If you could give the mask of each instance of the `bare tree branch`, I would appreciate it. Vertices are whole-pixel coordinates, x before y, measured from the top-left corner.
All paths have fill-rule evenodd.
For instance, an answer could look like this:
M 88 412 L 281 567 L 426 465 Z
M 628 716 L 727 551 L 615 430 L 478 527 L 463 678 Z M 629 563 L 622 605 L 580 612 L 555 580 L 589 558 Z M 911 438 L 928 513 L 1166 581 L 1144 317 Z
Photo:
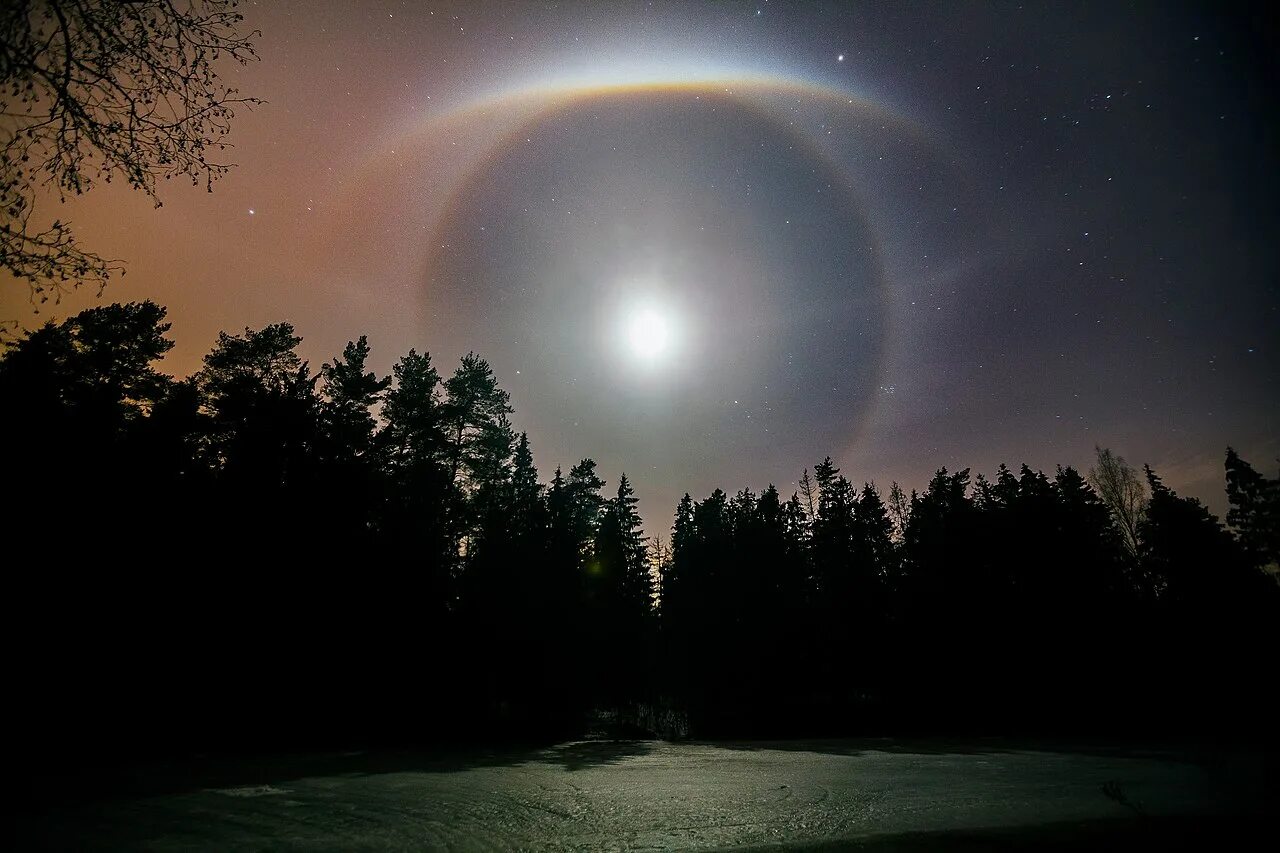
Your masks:
M 1147 499 L 1146 488 L 1138 472 L 1122 458 L 1106 448 L 1096 447 L 1097 465 L 1089 470 L 1088 479 L 1110 509 L 1125 546 L 1131 554 L 1137 555 L 1139 544 L 1139 529 L 1146 512 Z
M 214 182 L 233 165 L 210 157 L 230 147 L 226 140 L 236 108 L 261 103 L 223 82 L 214 66 L 222 60 L 245 64 L 258 58 L 251 41 L 259 32 L 242 33 L 237 0 L 12 0 L 0 6 L 0 266 L 27 282 L 38 304 L 89 281 L 101 289 L 114 274 L 123 274 L 123 264 L 79 247 L 68 222 L 36 215 L 36 200 L 43 195 L 63 201 L 119 177 L 160 204 L 157 182 L 183 176 L 211 191 Z

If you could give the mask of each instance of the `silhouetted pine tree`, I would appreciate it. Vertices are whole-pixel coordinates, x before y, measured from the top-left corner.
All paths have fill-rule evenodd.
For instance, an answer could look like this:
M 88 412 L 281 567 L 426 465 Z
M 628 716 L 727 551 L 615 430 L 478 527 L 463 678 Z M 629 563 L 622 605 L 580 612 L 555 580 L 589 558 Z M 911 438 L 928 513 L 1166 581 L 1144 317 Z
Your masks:
M 445 417 L 439 376 L 428 354 L 411 350 L 392 367 L 392 386 L 385 392 L 382 410 L 383 425 L 374 438 L 387 486 L 379 524 L 383 570 L 396 579 L 396 587 L 403 594 L 391 604 L 393 615 L 419 624 L 432 632 L 440 632 L 454 594 L 451 575 L 458 545 L 449 521 L 449 508 L 456 503 L 455 486 L 450 477 L 446 453 Z
M 858 656 L 865 664 L 864 669 L 878 681 L 883 679 L 883 656 L 870 651 L 885 640 L 891 611 L 890 592 L 899 577 L 898 550 L 892 539 L 892 524 L 885 506 L 874 484 L 866 482 L 855 503 L 854 514 L 856 524 L 853 557 L 857 617 L 861 623 L 857 632 Z
M 220 333 L 216 346 L 206 357 L 198 378 L 211 416 L 210 461 L 217 470 L 229 501 L 242 507 L 241 521 L 256 528 L 270 522 L 273 508 L 278 512 L 285 493 L 295 495 L 312 483 L 312 453 L 316 437 L 318 400 L 315 393 L 316 378 L 295 351 L 301 341 L 289 323 L 277 323 L 257 331 L 246 329 L 243 335 Z
M 653 590 L 641 522 L 635 510 L 637 500 L 628 479 L 622 474 L 615 497 L 605 503 L 600 514 L 586 579 L 587 601 L 593 617 L 591 649 L 596 653 L 594 669 L 602 697 L 617 703 L 644 696 L 650 643 L 652 596 Z
M 847 602 L 853 588 L 852 565 L 856 527 L 855 513 L 856 495 L 852 486 L 828 457 L 813 470 L 818 492 L 817 510 L 812 525 L 812 546 L 820 594 L 827 603 L 839 606 Z M 831 618 L 841 619 L 848 614 L 838 613 Z
M 341 356 L 321 368 L 321 395 L 316 455 L 323 470 L 318 472 L 327 547 L 354 560 L 362 559 L 376 544 L 376 528 L 384 492 L 383 466 L 374 451 L 376 423 L 372 412 L 391 382 L 390 377 L 381 379 L 365 368 L 370 349 L 364 335 L 358 341 L 348 342 Z
M 499 388 L 489 363 L 474 353 L 467 353 L 455 372 L 444 384 L 446 397 L 442 405 L 442 420 L 445 427 L 446 448 L 451 480 L 464 485 L 468 491 L 479 489 L 501 477 L 498 468 L 509 452 L 510 426 L 506 419 L 511 412 L 508 393 Z
M 983 659 L 989 627 L 981 620 L 991 608 L 983 596 L 986 585 L 977 535 L 975 508 L 967 493 L 969 482 L 968 468 L 951 475 L 943 468 L 936 473 L 923 494 L 913 495 L 903 546 L 903 608 L 905 615 L 899 636 L 905 658 L 917 669 L 915 676 L 922 681 L 964 679 L 966 666 L 976 668 Z
M 887 506 L 888 513 L 892 524 L 892 532 L 895 543 L 902 543 L 910 512 L 911 498 L 906 495 L 897 482 L 892 481 Z
M 1230 508 L 1227 514 L 1227 522 L 1238 535 L 1246 552 L 1258 566 L 1268 566 L 1273 573 L 1280 571 L 1280 478 L 1270 479 L 1263 476 L 1229 447 L 1226 453 L 1226 489 Z

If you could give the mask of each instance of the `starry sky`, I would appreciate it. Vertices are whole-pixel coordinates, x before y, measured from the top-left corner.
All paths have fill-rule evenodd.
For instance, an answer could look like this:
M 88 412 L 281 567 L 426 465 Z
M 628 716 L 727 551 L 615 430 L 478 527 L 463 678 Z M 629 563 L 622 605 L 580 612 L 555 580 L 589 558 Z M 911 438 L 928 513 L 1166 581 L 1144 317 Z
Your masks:
M 91 250 L 127 261 L 128 277 L 112 281 L 104 300 L 152 299 L 169 306 L 176 346 L 164 368 L 177 376 L 196 370 L 219 330 L 293 321 L 314 368 L 366 333 L 380 374 L 410 347 L 430 351 L 445 374 L 468 349 L 490 359 L 544 475 L 592 455 L 612 488 L 623 470 L 634 482 L 651 532 L 665 529 L 678 496 L 776 484 L 788 495 L 803 468 L 830 454 L 852 479 L 921 487 L 937 467 L 1089 464 L 1095 443 L 1156 467 L 1169 483 L 1222 509 L 1222 454 L 1229 443 L 1266 470 L 1280 454 L 1280 362 L 1274 21 L 1205 4 L 730 2 L 272 2 L 246 4 L 262 61 L 224 71 L 243 91 L 268 101 L 233 125 L 235 169 L 213 192 L 167 185 L 158 211 L 142 195 L 104 185 L 64 211 Z M 0 292 L 0 315 L 39 323 L 99 302 L 84 290 L 34 315 L 20 286 Z M 628 345 L 630 324 L 646 312 L 660 317 L 667 346 L 649 358 Z

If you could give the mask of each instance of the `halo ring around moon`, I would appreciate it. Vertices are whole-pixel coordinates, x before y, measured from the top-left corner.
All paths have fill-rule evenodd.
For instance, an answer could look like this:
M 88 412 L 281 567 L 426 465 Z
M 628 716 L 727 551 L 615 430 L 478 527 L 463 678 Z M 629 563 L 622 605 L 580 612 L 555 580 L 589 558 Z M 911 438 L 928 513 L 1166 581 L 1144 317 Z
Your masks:
M 429 241 L 430 251 L 426 264 L 428 275 L 446 266 L 441 255 L 460 229 L 456 218 L 473 188 L 502 160 L 519 156 L 519 148 L 536 128 L 563 114 L 620 98 L 642 98 L 679 94 L 729 99 L 739 108 L 755 115 L 791 141 L 802 154 L 836 177 L 844 202 L 857 212 L 872 243 L 870 291 L 877 304 L 878 344 L 872 354 L 871 377 L 859 397 L 856 410 L 845 412 L 844 448 L 832 448 L 837 452 L 855 444 L 872 412 L 875 395 L 871 390 L 878 384 L 884 352 L 884 339 L 887 335 L 887 313 L 884 276 L 879 247 L 863 200 L 855 190 L 855 181 L 846 169 L 805 133 L 798 130 L 774 111 L 730 87 L 700 84 L 598 87 L 545 94 L 537 107 L 521 123 L 487 147 L 452 184 L 434 220 Z

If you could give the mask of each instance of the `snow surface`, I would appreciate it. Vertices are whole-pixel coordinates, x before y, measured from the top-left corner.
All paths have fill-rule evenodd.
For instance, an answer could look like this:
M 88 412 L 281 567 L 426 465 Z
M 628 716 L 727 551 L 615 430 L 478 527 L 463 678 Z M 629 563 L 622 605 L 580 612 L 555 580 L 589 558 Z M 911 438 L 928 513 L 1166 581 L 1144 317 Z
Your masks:
M 711 744 L 624 740 L 572 742 L 542 749 L 481 751 L 444 756 L 401 753 L 348 753 L 233 762 L 209 759 L 193 768 L 153 768 L 96 795 L 32 816 L 21 834 L 25 847 L 150 849 L 271 849 L 614 850 L 735 847 L 864 839 L 883 835 L 1170 815 L 1211 815 L 1253 810 L 1261 793 L 1260 770 L 1245 759 L 1171 752 L 1054 747 L 1019 748 L 997 740 L 959 743 L 860 741 Z

